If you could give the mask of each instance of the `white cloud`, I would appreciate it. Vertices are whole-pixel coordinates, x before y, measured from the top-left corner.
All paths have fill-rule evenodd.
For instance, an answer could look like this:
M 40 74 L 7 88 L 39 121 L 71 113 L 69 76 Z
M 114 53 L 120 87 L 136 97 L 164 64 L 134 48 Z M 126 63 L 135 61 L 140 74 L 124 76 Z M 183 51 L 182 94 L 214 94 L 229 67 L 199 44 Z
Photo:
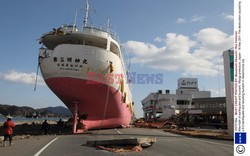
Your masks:
M 11 71 L 10 71 L 6 73 L 2 73 L 0 76 L 1 79 L 8 81 L 21 83 L 26 84 L 33 84 L 34 86 L 36 78 L 36 73 L 32 72 L 34 73 L 26 73 L 18 72 L 14 70 L 13 70 Z M 37 85 L 45 85 L 45 83 L 42 77 L 38 75 L 37 78 Z
M 156 54 L 159 50 L 155 45 L 148 43 L 139 42 L 135 41 L 128 41 L 125 46 L 130 47 L 132 53 L 133 53 L 139 56 L 144 56 L 145 54 L 146 52 L 148 56 L 150 56 Z
M 222 12 L 222 17 L 227 20 L 232 21 L 234 20 L 234 16 L 229 14 L 223 13 Z
M 191 18 L 187 19 L 181 18 L 177 18 L 177 20 L 175 22 L 178 24 L 190 23 L 197 22 L 201 22 L 205 20 L 207 18 L 204 16 L 200 16 L 197 15 L 193 16 Z
M 164 40 L 162 38 L 158 37 L 157 37 L 153 40 L 156 42 L 162 42 Z
M 194 15 L 196 16 L 192 16 L 192 18 L 188 21 L 191 22 L 201 22 L 205 20 L 207 18 L 204 16 L 200 16 Z
M 214 97 L 225 97 L 225 88 L 219 88 L 221 89 L 217 88 L 219 89 L 209 89 L 207 90 L 211 91 L 211 96 Z
M 127 41 L 124 45 L 125 49 L 129 52 L 134 54 L 134 56 L 131 60 L 131 62 L 147 66 L 151 68 L 161 69 L 169 71 L 176 71 L 180 72 L 184 75 L 201 75 L 214 76 L 222 72 L 223 68 L 223 63 L 221 58 L 223 51 L 232 47 L 233 45 L 233 37 L 217 29 L 213 28 L 207 28 L 201 30 L 193 35 L 194 40 L 187 36 L 179 34 L 171 33 L 166 34 L 165 40 L 165 45 L 161 47 L 158 47 L 152 44 L 136 41 Z M 218 70 L 218 65 L 219 67 L 220 70 Z
M 187 21 L 187 20 L 182 18 L 178 18 L 176 21 L 176 23 L 180 24 L 188 22 Z

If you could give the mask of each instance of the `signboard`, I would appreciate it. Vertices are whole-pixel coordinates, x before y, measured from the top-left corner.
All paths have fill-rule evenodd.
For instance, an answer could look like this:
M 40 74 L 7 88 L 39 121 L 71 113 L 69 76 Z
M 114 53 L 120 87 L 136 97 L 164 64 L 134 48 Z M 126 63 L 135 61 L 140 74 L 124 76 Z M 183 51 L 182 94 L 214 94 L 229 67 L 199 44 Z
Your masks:
M 181 78 L 179 79 L 178 80 L 178 86 L 179 90 L 181 88 L 191 88 L 194 89 L 192 88 L 198 89 L 198 79 L 196 78 Z

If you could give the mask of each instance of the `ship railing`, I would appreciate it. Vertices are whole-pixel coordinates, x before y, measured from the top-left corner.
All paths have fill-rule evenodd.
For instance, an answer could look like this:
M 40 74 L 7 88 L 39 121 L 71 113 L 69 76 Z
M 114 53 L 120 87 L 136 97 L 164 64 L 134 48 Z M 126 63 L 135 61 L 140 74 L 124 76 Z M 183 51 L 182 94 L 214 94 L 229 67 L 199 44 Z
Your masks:
M 95 30 L 104 32 L 108 33 L 111 37 L 119 43 L 120 43 L 119 37 L 117 33 L 113 29 L 109 28 L 106 27 L 101 25 L 95 24 L 90 24 L 92 25 L 85 27 L 88 28 L 92 29 L 94 32 Z

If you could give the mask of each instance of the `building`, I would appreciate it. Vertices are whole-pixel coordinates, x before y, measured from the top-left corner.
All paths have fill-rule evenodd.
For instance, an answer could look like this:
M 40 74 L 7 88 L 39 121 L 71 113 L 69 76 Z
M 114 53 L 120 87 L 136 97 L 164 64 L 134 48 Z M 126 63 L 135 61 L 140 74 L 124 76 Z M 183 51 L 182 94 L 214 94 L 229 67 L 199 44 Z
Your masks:
M 164 93 L 160 90 L 158 92 L 149 94 L 146 98 L 142 100 L 143 109 L 144 113 L 144 118 L 145 120 L 156 119 L 156 118 L 161 119 L 166 119 L 175 114 L 176 114 L 177 102 L 178 102 L 179 107 L 182 108 L 187 107 L 190 103 L 191 99 L 192 99 L 190 95 L 182 95 L 170 94 L 169 90 L 165 90 L 167 91 Z
M 195 109 L 198 110 L 200 110 L 201 113 L 208 114 L 212 114 L 217 115 L 222 114 L 226 114 L 226 98 L 224 97 L 212 97 L 210 98 L 196 98 L 192 99 L 193 104 Z
M 179 79 L 178 80 L 178 89 L 177 89 L 175 94 L 171 94 L 169 90 L 165 90 L 164 94 L 163 91 L 161 90 L 157 91 L 159 92 L 149 94 L 147 97 L 142 100 L 142 104 L 144 113 L 144 119 L 147 120 L 152 120 L 150 119 L 157 120 L 164 120 L 184 110 L 189 109 L 195 109 L 195 104 L 194 106 L 193 99 L 196 98 L 210 98 L 211 96 L 211 92 L 209 91 L 200 91 L 198 87 L 198 79 L 196 78 L 181 78 Z

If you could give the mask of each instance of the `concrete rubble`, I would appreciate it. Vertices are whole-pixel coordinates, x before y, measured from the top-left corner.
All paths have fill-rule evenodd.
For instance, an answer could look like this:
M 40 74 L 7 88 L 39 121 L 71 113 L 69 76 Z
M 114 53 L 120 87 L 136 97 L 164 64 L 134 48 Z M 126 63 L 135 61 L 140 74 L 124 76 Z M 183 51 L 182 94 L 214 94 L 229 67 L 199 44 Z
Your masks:
M 122 139 L 104 140 L 97 140 L 87 141 L 86 145 L 89 146 L 95 147 L 98 149 L 105 150 L 116 153 L 131 152 L 138 152 L 142 151 L 143 148 L 147 148 L 151 146 L 157 141 L 156 138 L 131 138 L 129 139 Z

